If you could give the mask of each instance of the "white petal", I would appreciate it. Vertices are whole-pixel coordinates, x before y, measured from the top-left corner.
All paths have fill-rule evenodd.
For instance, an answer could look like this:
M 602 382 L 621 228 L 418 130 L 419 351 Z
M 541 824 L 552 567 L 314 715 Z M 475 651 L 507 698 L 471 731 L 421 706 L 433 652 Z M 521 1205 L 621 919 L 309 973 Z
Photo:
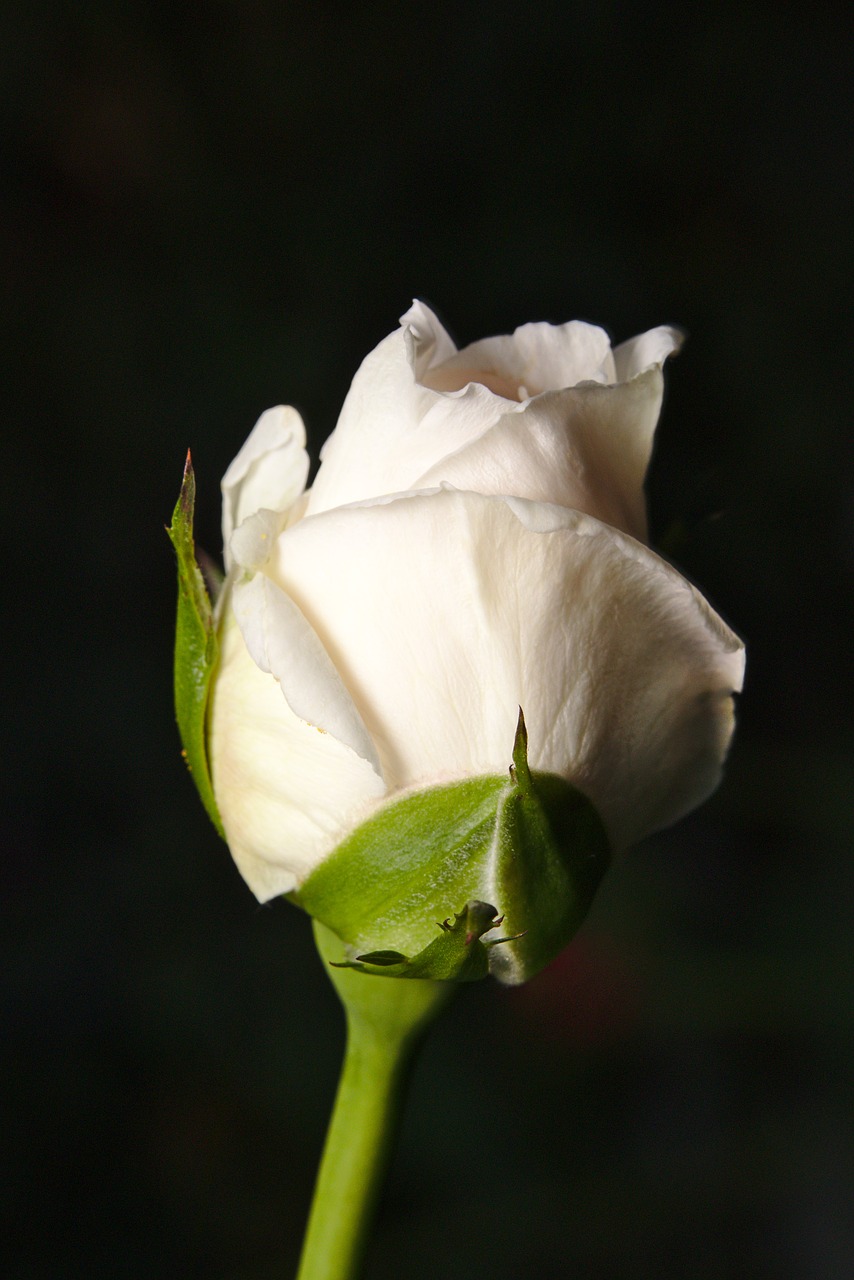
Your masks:
M 570 387 L 588 380 L 607 383 L 615 381 L 615 372 L 608 335 L 599 327 L 578 320 L 557 326 L 545 323 L 530 323 L 519 328 L 511 335 L 488 338 L 472 344 L 441 364 L 432 368 L 425 378 L 427 385 L 446 390 L 458 389 L 471 379 L 486 381 L 484 373 L 500 380 L 505 390 L 496 384 L 486 384 L 512 399 L 523 399 L 542 392 Z
M 425 374 L 431 360 L 453 346 L 438 321 L 423 304 L 417 304 L 403 317 L 404 327 L 389 336 L 368 356 L 356 374 L 335 429 L 322 450 L 322 464 L 311 491 L 305 514 L 310 516 L 334 507 L 411 489 L 416 478 L 446 454 L 466 444 L 493 423 L 508 406 L 481 385 L 449 397 L 418 383 L 419 374 Z
M 614 357 L 617 376 L 620 381 L 627 381 L 650 367 L 663 364 L 668 356 L 678 351 L 684 339 L 684 335 L 678 330 L 670 326 L 660 326 L 635 337 L 623 343 L 614 350 Z
M 311 515 L 326 509 L 404 487 L 400 479 L 402 450 L 405 475 L 405 446 L 415 435 L 429 394 L 417 385 L 412 365 L 413 357 L 405 330 L 401 329 L 387 337 L 365 359 L 356 374 L 343 406 L 336 428 L 325 444 L 321 454 L 322 463 L 313 485 L 306 514 Z
M 232 592 L 233 611 L 252 659 L 261 670 L 270 674 L 277 680 L 292 711 L 303 720 L 340 740 L 380 772 L 376 750 L 361 718 L 322 644 L 294 602 L 267 577 L 260 573 L 248 580 L 236 582 Z
M 496 424 L 465 447 L 449 455 L 419 477 L 412 487 L 423 490 L 447 482 L 457 488 L 490 495 L 514 495 L 537 501 L 555 503 L 582 511 L 645 541 L 646 517 L 643 484 L 661 405 L 663 386 L 661 371 L 657 366 L 628 383 L 606 386 L 588 385 L 539 396 L 516 412 L 501 417 Z
M 385 786 L 371 765 L 336 737 L 300 719 L 288 705 L 274 676 L 261 671 L 250 655 L 230 612 L 223 625 L 220 664 L 214 685 L 210 716 L 210 754 L 214 788 L 228 843 L 239 870 L 258 899 L 263 902 L 294 889 L 384 794 Z
M 288 523 L 288 511 L 262 509 L 246 517 L 232 533 L 227 549 L 230 563 L 248 571 L 253 572 L 263 567 L 272 554 L 276 539 Z
M 304 425 L 298 412 L 290 406 L 278 406 L 263 413 L 238 454 L 228 468 L 222 481 L 223 504 L 222 527 L 227 566 L 230 561 L 228 549 L 232 533 L 246 518 L 262 508 L 274 511 L 286 511 L 303 492 L 308 472 L 309 460 L 304 448 L 306 440 Z
M 400 324 L 405 333 L 409 334 L 408 340 L 412 345 L 412 365 L 416 378 L 421 381 L 428 368 L 449 358 L 456 352 L 455 344 L 431 309 L 419 300 L 414 300 L 410 308 L 400 319 Z
M 349 689 L 376 744 L 389 787 L 422 786 L 463 776 L 507 769 L 519 705 L 527 716 L 532 767 L 560 773 L 581 787 L 598 806 L 616 845 L 622 846 L 677 818 L 714 787 L 732 727 L 732 692 L 742 684 L 743 654 L 740 643 L 689 584 L 643 546 L 588 517 L 557 507 L 448 490 L 329 512 L 283 533 L 271 569 L 313 625 Z

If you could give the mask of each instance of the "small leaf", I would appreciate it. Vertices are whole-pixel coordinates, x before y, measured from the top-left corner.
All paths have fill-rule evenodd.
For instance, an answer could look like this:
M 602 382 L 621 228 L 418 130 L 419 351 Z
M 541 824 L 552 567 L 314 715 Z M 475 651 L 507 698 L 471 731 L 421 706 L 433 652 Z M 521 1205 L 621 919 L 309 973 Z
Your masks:
M 176 552 L 178 564 L 178 593 L 174 665 L 174 689 L 176 717 L 183 746 L 184 758 L 206 810 L 220 835 L 224 834 L 211 783 L 206 744 L 206 715 L 212 676 L 217 663 L 219 646 L 208 592 L 196 559 L 193 534 L 195 479 L 190 454 L 188 450 L 180 494 L 167 532 Z
M 371 975 L 375 968 L 382 970 L 378 976 L 437 981 L 474 981 L 487 976 L 489 969 L 487 946 L 498 944 L 482 943 L 481 937 L 502 922 L 491 904 L 475 900 L 468 903 L 462 912 L 454 913 L 453 925 L 448 918 L 439 924 L 440 936 L 434 939 L 420 952 L 411 958 L 392 950 L 381 950 L 358 955 L 355 961 L 333 964 L 336 968 L 351 968 Z

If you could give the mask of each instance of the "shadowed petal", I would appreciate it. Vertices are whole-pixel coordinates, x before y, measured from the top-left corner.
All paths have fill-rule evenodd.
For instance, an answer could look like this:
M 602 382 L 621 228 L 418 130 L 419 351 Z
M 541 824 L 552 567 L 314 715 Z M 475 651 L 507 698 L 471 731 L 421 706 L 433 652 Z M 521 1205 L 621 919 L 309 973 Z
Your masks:
M 291 709 L 302 719 L 339 739 L 379 771 L 379 764 L 375 748 L 361 718 L 322 644 L 294 602 L 267 577 L 258 573 L 253 579 L 235 584 L 232 596 L 233 610 L 250 655 L 261 670 L 272 675 L 278 683 Z
M 316 720 L 312 724 L 299 716 L 289 705 L 275 676 L 261 669 L 249 652 L 233 614 L 229 612 L 221 634 L 221 659 L 210 711 L 209 751 L 215 791 L 228 843 L 241 874 L 261 902 L 292 890 L 386 792 L 383 780 L 368 760 Z M 323 670 L 315 670 L 312 683 L 314 709 L 339 728 L 347 720 L 346 693 L 337 707 L 335 687 L 322 694 Z M 300 654 L 304 670 L 311 659 Z

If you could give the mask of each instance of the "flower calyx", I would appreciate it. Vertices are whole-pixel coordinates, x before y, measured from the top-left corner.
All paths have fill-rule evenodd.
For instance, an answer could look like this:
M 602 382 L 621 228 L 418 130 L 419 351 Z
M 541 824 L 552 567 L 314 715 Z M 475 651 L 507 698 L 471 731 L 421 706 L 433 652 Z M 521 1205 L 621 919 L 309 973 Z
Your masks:
M 516 984 L 530 978 L 552 960 L 577 932 L 610 859 L 610 847 L 601 819 L 590 801 L 561 777 L 529 769 L 525 718 L 520 711 L 510 765 L 505 775 L 489 774 L 409 793 L 382 806 L 347 837 L 304 881 L 292 898 L 344 942 L 348 966 L 391 977 L 430 977 L 467 982 L 490 973 L 504 983 Z M 438 939 L 430 926 L 453 900 L 467 902 L 465 910 L 442 922 Z M 503 920 L 508 935 L 499 947 L 480 939 Z

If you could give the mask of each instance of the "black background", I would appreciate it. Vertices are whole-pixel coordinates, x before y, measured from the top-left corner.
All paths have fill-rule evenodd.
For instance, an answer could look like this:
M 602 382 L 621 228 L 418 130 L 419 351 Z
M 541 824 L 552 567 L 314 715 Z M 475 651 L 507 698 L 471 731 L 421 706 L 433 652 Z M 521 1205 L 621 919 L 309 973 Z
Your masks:
M 3 896 L 4 1206 L 10 1280 L 285 1277 L 294 1267 L 341 1048 L 340 1016 L 297 910 L 255 905 L 206 819 L 181 764 L 170 704 L 174 564 L 165 533 L 188 444 L 197 463 L 199 541 L 218 551 L 218 480 L 262 409 L 285 400 L 304 412 L 317 452 L 359 362 L 417 295 L 435 306 L 460 345 L 533 319 L 599 321 L 617 341 L 661 322 L 683 324 L 691 339 L 668 369 L 668 394 L 649 487 L 653 533 L 749 643 L 748 681 L 725 785 L 704 809 L 640 847 L 612 871 L 579 938 L 550 970 L 515 993 L 485 983 L 462 993 L 424 1051 L 369 1261 L 371 1280 L 481 1274 L 595 1280 L 848 1277 L 854 1268 L 852 1115 L 851 597 L 854 539 L 851 451 L 851 303 L 850 10 L 841 4 L 710 3 L 467 4 L 95 3 L 50 1 L 2 7 L 2 264 L 5 559 Z

